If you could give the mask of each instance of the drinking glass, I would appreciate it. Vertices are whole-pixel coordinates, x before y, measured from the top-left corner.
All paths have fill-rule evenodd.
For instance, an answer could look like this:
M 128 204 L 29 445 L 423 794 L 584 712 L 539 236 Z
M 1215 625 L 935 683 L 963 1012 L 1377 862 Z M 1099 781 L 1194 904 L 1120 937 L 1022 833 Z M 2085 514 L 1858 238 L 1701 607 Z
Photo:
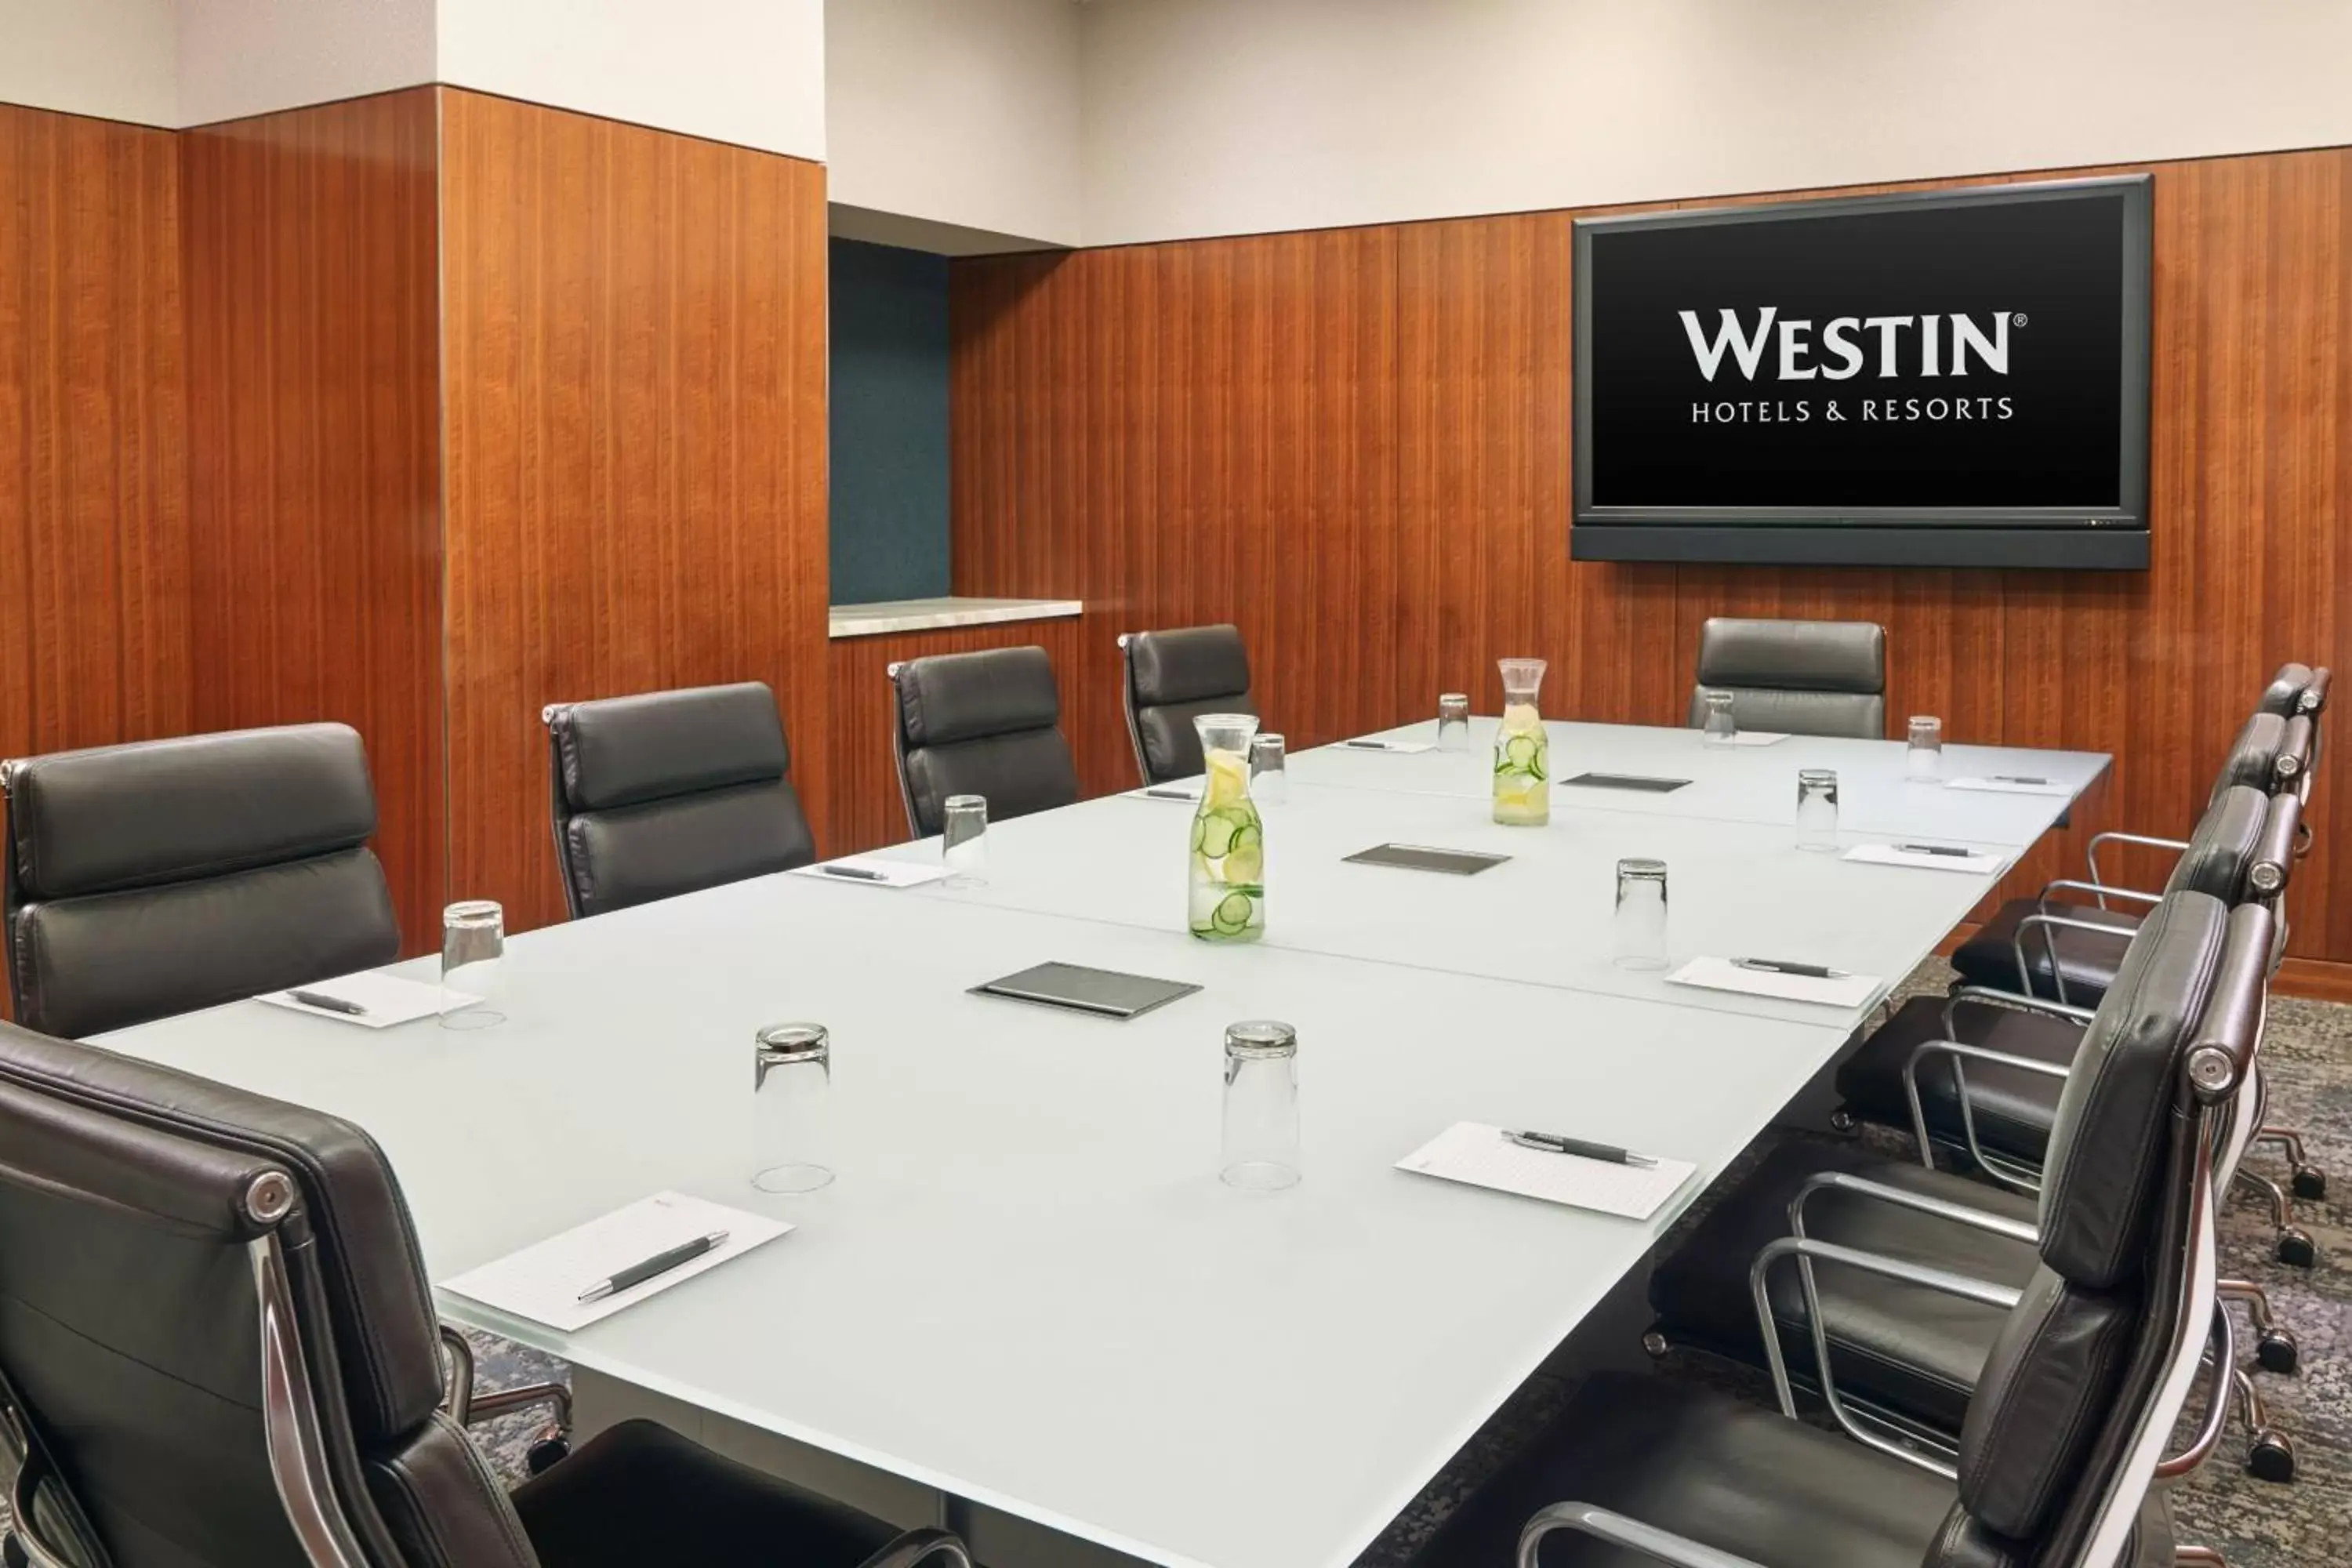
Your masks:
M 1909 781 L 1933 783 L 1940 778 L 1942 760 L 1943 736 L 1941 720 L 1934 716 L 1914 716 L 1908 720 L 1908 746 L 1906 761 L 1906 777 Z
M 1277 733 L 1260 733 L 1252 739 L 1249 752 L 1252 796 L 1261 804 L 1282 804 L 1286 802 L 1286 755 L 1284 737 Z
M 1470 750 L 1470 700 L 1466 694 L 1446 692 L 1439 697 L 1438 731 L 1437 747 L 1441 752 L 1456 752 Z
M 1837 849 L 1838 795 L 1838 775 L 1833 770 L 1804 769 L 1799 772 L 1796 824 L 1796 847 L 1805 850 L 1829 852 Z
M 969 889 L 985 886 L 987 809 L 986 797 L 975 795 L 949 795 L 944 804 L 942 839 L 943 860 L 950 872 L 945 883 L 949 888 Z
M 1723 745 L 1734 743 L 1738 732 L 1733 710 L 1733 694 L 1727 691 L 1710 691 L 1706 694 L 1706 713 L 1702 738 L 1705 743 Z
M 1301 1180 L 1295 1028 L 1285 1023 L 1260 1019 L 1234 1024 L 1225 1030 L 1222 1180 L 1232 1186 L 1257 1190 L 1286 1188 Z
M 475 1030 L 503 1023 L 505 1015 L 497 1009 L 503 951 L 503 911 L 499 902 L 467 900 L 445 908 L 438 1024 L 450 1030 Z
M 834 1181 L 829 1143 L 830 1058 L 829 1032 L 822 1025 L 785 1022 L 762 1027 L 755 1037 L 754 1154 L 752 1185 L 771 1194 L 816 1191 Z
M 1631 858 L 1618 859 L 1614 926 L 1614 963 L 1620 968 L 1634 970 L 1662 969 L 1667 966 L 1667 866 L 1662 859 Z

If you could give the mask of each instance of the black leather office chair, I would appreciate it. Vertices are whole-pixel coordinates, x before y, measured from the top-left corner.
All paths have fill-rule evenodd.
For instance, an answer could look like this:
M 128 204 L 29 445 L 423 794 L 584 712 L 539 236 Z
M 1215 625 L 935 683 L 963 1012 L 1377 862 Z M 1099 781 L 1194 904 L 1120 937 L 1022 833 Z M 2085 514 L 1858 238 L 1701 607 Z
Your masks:
M 2183 1455 L 2162 1455 L 2202 1347 L 2226 1326 L 2210 1290 L 2213 1146 L 2253 1052 L 2269 942 L 2268 911 L 2185 894 L 2156 920 L 2137 976 L 2087 1046 L 2103 1066 L 2079 1077 L 2053 1152 L 2053 1179 L 2025 1231 L 2026 1275 L 2015 1286 L 1920 1266 L 1897 1248 L 1874 1252 L 1822 1238 L 1811 1215 L 1802 1237 L 1782 1230 L 1759 1250 L 1734 1250 L 1727 1300 L 1781 1301 L 1784 1279 L 1870 1279 L 1906 1289 L 1918 1303 L 1963 1304 L 1994 1324 L 1975 1366 L 1951 1457 L 1904 1448 L 1866 1422 L 1847 1425 L 1853 1442 L 1795 1419 L 1794 1389 L 1785 1373 L 1775 1380 L 1784 1413 L 1775 1415 L 1679 1381 L 1609 1373 L 1588 1379 L 1524 1457 L 1471 1499 L 1415 1559 L 1432 1567 L 1518 1563 L 1524 1568 L 1960 1568 L 2121 1563 L 2131 1568 L 2169 1568 L 2176 1550 L 2159 1481 L 2200 1461 L 2220 1434 L 2216 1425 Z M 1829 1354 L 1838 1389 L 1862 1360 Z M 1796 1363 L 1814 1368 L 1808 1342 Z
M 1118 639 L 1124 661 L 1123 703 L 1141 778 L 1146 786 L 1200 774 L 1205 765 L 1194 719 L 1208 713 L 1256 713 L 1246 650 L 1236 626 L 1217 626 L 1124 635 Z
M 1857 1119 L 1908 1131 L 1922 1119 L 1933 1142 L 1999 1178 L 2013 1171 L 2039 1171 L 2055 1115 L 2059 1086 L 2044 1073 L 1989 1060 L 1967 1064 L 1967 1116 L 1948 1060 L 1925 1072 L 1914 1072 L 1914 1058 L 1924 1045 L 1945 1037 L 2062 1071 L 2074 1059 L 2088 1007 L 2037 1005 L 2019 989 L 2014 956 L 2006 987 L 1961 986 L 1956 995 L 1910 997 L 1840 1066 L 1835 1081 L 1846 1110 Z M 2229 903 L 2274 900 L 2291 876 L 2301 802 L 2291 791 L 2268 797 L 2248 785 L 2230 785 L 2217 795 L 2177 864 L 2166 892 L 2194 889 Z M 2070 954 L 2077 935 L 2115 952 L 2114 964 L 2104 964 L 2091 1002 L 2101 1000 L 2138 927 L 2141 908 L 2157 897 L 2132 895 L 2129 926 L 2110 935 L 2062 929 Z M 2031 925 L 2015 938 L 2032 954 L 2039 936 Z M 2093 921 L 2109 913 L 2091 905 L 2079 917 Z M 1921 1116 L 1911 1113 L 1915 1089 Z M 2046 892 L 2053 911 L 2062 906 Z
M 1042 647 L 1024 647 L 918 658 L 888 667 L 894 695 L 894 754 L 911 834 L 919 838 L 940 833 L 947 797 L 965 794 L 985 796 L 992 823 L 1072 804 L 1080 796 L 1071 750 L 1059 728 L 1058 689 L 1049 658 Z
M 2094 835 L 2086 848 L 2087 879 L 2052 882 L 2036 898 L 2010 900 L 1954 951 L 1949 961 L 1963 984 L 2018 991 L 2079 1006 L 2095 1006 L 2110 980 L 2137 918 L 2131 900 L 2148 901 L 2147 891 L 2100 894 L 2096 889 L 2114 886 L 2098 867 L 2099 848 L 2113 842 L 2184 852 L 2189 842 L 2115 830 Z M 2290 721 L 2259 710 L 2248 718 L 2227 752 L 2209 795 L 2208 811 L 2231 789 L 2245 785 L 2264 794 L 2282 786 L 2280 762 L 2289 742 Z M 2216 887 L 2185 858 L 2175 866 L 2172 886 L 2185 874 L 2217 896 L 2234 897 L 2225 886 Z M 2061 890 L 2075 897 L 2051 897 Z
M 548 706 L 543 714 L 550 738 L 552 819 L 559 862 L 572 916 L 587 917 L 808 864 L 815 858 L 812 832 L 788 773 L 790 752 L 773 694 L 764 683 L 750 682 Z
M 1885 630 L 1875 624 L 1712 617 L 1702 627 L 1696 683 L 1689 706 L 1688 723 L 1693 729 L 1705 724 L 1709 693 L 1729 692 L 1735 723 L 1742 730 L 1879 740 L 1885 736 Z
M 6 812 L 6 854 L 0 857 L 0 918 L 5 916 L 6 966 L 16 1017 L 28 1026 L 61 1036 L 86 1036 L 383 964 L 399 956 L 400 932 L 384 875 L 367 842 L 376 828 L 376 805 L 361 738 L 344 725 L 322 724 L 210 734 L 59 753 L 0 763 Z
M 444 1385 L 430 1293 L 399 1188 L 376 1145 L 349 1123 L 104 1052 L 0 1025 L 0 1362 L 10 1415 L 0 1426 L 16 1473 L 11 1563 L 133 1568 L 970 1568 L 958 1542 L 938 1531 L 907 1533 L 710 1454 L 648 1422 L 616 1426 L 509 1497 L 443 1405 Z

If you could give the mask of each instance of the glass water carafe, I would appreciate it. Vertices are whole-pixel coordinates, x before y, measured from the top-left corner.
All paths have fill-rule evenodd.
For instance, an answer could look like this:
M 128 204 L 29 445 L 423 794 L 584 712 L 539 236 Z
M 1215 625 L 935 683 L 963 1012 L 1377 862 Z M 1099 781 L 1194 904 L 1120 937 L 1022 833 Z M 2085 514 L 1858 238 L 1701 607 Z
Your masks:
M 1493 821 L 1504 825 L 1541 826 L 1549 823 L 1549 737 L 1536 703 L 1548 662 L 1535 658 L 1506 658 L 1498 661 L 1506 697 L 1503 713 L 1496 736 L 1493 777 Z
M 1249 715 L 1209 714 L 1193 720 L 1202 746 L 1205 773 L 1200 805 L 1192 829 L 1189 876 L 1189 930 L 1196 938 L 1216 942 L 1252 942 L 1263 935 L 1265 914 L 1263 820 L 1250 792 L 1249 746 L 1259 721 Z

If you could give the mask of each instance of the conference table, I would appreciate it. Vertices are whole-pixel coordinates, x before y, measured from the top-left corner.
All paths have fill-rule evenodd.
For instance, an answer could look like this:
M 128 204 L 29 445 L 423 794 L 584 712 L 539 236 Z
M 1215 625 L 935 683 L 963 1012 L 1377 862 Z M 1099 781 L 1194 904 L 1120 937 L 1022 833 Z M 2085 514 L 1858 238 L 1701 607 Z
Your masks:
M 117 1033 L 109 1047 L 354 1120 L 379 1139 L 400 1177 L 436 1284 L 664 1189 L 786 1219 L 791 1234 L 571 1335 L 439 1292 L 444 1316 L 565 1358 L 591 1410 L 658 1413 L 707 1441 L 908 1521 L 975 1522 L 998 1563 L 1136 1560 L 1183 1568 L 1342 1568 L 1375 1538 L 1492 1413 L 1630 1276 L 1681 1214 L 1840 1050 L 1864 1012 L 1675 986 L 1605 962 L 1614 857 L 1648 852 L 1669 861 L 1675 952 L 1767 951 L 1899 980 L 1990 886 L 1991 876 L 1866 865 L 1793 849 L 1794 768 L 1834 764 L 1851 779 L 1846 837 L 1894 831 L 2021 853 L 2106 765 L 2095 754 L 1988 751 L 1968 765 L 2064 779 L 2069 794 L 1981 796 L 1899 780 L 1899 742 L 1829 742 L 1704 752 L 1687 731 L 1559 726 L 1554 773 L 1589 767 L 1692 777 L 1689 792 L 1592 803 L 1558 788 L 1549 828 L 1499 828 L 1486 819 L 1483 753 L 1305 751 L 1266 817 L 1268 931 L 1259 944 L 1211 946 L 1184 934 L 1185 805 L 1125 795 L 992 826 L 985 886 L 893 889 L 786 873 L 512 938 L 497 984 L 503 1025 L 467 1033 L 421 1024 L 376 1032 L 248 1001 Z M 1460 1120 L 1549 1127 L 1691 1161 L 1698 1172 L 1648 1221 L 1624 1220 L 1398 1172 L 1395 1162 Z M 776 1196 L 751 1188 L 751 1037 L 782 1019 L 821 1021 L 834 1038 L 833 1185 Z M 1298 1030 L 1303 1181 L 1281 1193 L 1229 1189 L 1217 1177 L 1224 1025 L 1273 1016 Z M 972 985 L 1050 959 L 1198 984 L 1180 1001 L 1123 1024 L 972 994 Z M 1338 857 L 1387 839 L 1508 853 L 1510 861 L 1471 879 L 1347 865 Z M 936 842 L 883 853 L 936 859 Z

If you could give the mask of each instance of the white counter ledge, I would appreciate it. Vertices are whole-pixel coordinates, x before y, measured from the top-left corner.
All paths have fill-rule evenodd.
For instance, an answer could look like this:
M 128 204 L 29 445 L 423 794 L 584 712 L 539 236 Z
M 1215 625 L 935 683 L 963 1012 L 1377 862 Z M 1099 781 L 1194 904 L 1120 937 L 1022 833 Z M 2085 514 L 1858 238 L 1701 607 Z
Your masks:
M 1083 604 L 1076 600 L 950 596 L 830 606 L 829 637 L 835 639 L 1024 621 L 1074 617 L 1082 613 Z

